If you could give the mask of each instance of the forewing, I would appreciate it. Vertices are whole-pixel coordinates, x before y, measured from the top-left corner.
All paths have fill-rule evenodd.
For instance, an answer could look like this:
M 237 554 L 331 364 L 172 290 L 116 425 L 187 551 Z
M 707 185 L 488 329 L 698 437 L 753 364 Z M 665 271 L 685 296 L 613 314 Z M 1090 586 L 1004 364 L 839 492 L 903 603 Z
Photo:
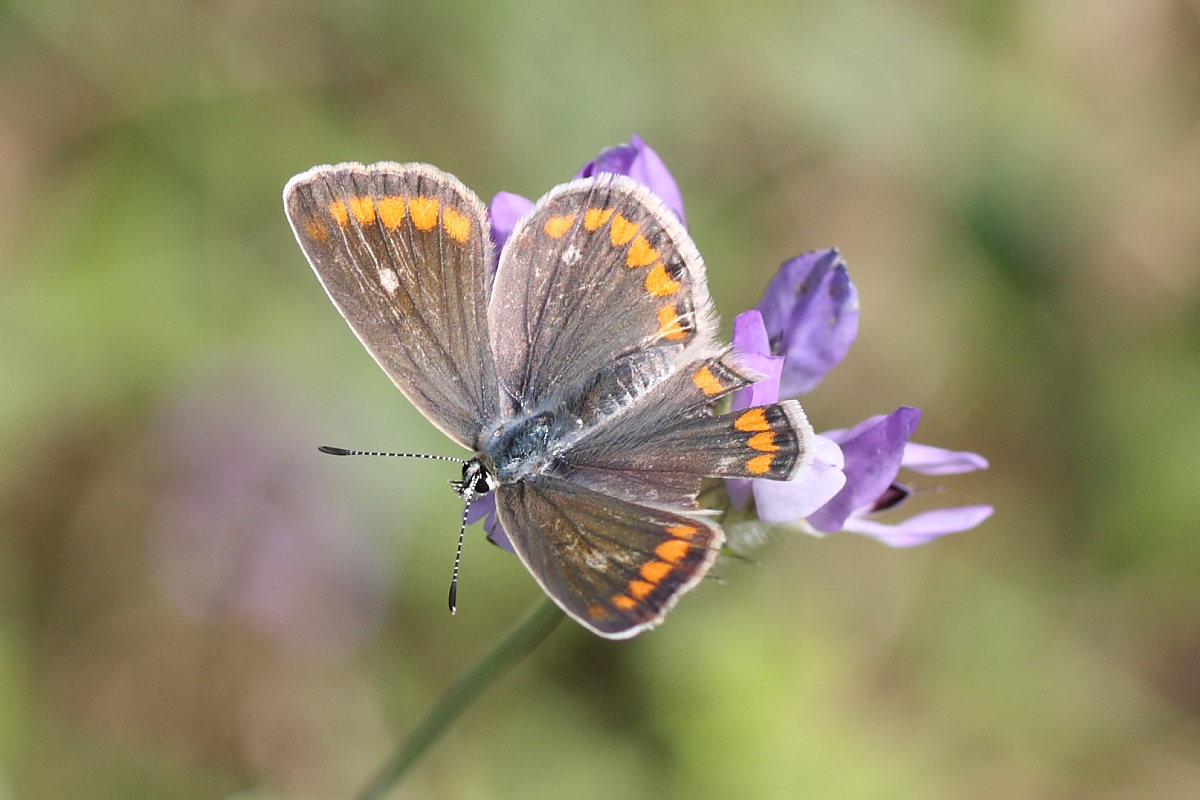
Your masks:
M 544 476 L 499 487 L 497 504 L 500 520 L 516 552 L 544 591 L 570 616 L 599 635 L 615 639 L 629 638 L 658 624 L 680 596 L 695 585 L 707 572 L 725 538 L 720 528 L 706 520 L 609 497 L 566 481 Z
M 481 201 L 454 176 L 423 164 L 382 163 L 373 165 L 349 164 L 317 167 L 294 177 L 284 189 L 285 210 L 299 243 L 325 289 L 364 346 L 410 401 L 439 428 L 464 447 L 473 448 L 483 423 L 496 419 L 498 400 L 496 376 L 489 342 L 487 308 L 490 292 L 492 253 L 488 218 Z
M 701 259 L 683 225 L 649 190 L 625 176 L 604 174 L 559 186 L 546 195 L 517 226 L 501 254 L 489 317 L 501 391 L 510 412 L 558 401 L 565 395 L 582 390 L 601 372 L 632 353 L 659 348 L 674 354 L 714 348 L 715 323 Z M 689 356 L 671 356 L 685 362 Z

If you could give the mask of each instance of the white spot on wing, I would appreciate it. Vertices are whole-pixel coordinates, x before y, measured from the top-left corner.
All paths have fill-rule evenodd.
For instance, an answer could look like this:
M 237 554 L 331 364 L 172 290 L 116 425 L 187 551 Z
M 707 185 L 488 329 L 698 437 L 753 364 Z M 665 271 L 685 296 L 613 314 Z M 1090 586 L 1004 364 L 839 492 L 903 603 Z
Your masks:
M 378 270 L 378 274 L 383 287 L 390 294 L 394 294 L 399 286 L 399 282 L 397 274 L 391 268 L 383 267 Z

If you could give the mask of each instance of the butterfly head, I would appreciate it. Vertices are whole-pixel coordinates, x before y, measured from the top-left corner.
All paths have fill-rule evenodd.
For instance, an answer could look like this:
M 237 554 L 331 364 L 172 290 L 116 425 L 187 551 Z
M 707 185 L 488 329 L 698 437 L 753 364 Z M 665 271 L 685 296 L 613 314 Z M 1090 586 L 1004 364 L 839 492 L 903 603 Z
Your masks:
M 477 497 L 488 494 L 498 486 L 498 481 L 479 458 L 473 458 L 463 463 L 462 478 L 458 481 L 450 481 L 451 485 L 459 496 L 469 503 Z

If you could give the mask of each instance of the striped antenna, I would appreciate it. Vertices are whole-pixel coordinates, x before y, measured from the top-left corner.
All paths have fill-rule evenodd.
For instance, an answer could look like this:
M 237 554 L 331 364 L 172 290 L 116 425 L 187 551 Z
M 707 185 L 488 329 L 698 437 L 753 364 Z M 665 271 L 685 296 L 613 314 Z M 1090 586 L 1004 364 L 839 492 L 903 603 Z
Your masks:
M 323 453 L 338 456 L 384 456 L 418 458 L 434 460 L 451 461 L 459 463 L 467 463 L 463 458 L 425 454 L 387 452 L 352 450 L 330 446 L 319 446 L 318 450 Z
M 465 535 L 465 529 L 467 522 L 467 518 L 471 504 L 475 498 L 473 494 L 467 498 L 463 513 L 460 528 L 448 598 L 449 609 L 452 616 L 457 613 L 457 591 L 461 558 Z
M 458 494 L 466 500 L 461 522 L 448 598 L 449 610 L 452 615 L 456 614 L 458 581 L 468 513 L 472 502 L 478 495 L 474 488 L 475 472 L 468 476 L 468 468 L 464 468 L 464 481 L 449 481 Z M 338 456 L 383 456 L 416 458 L 456 462 L 462 464 L 470 463 L 462 458 L 424 454 L 353 450 L 330 446 L 319 446 L 318 450 L 323 453 Z

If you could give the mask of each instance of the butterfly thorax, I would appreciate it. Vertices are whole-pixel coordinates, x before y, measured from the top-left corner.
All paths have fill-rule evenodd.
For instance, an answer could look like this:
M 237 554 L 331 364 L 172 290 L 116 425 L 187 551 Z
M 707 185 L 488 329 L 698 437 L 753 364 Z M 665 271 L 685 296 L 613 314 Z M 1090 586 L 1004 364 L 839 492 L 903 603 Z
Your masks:
M 481 459 L 492 471 L 500 483 L 511 483 L 544 472 L 577 438 L 582 424 L 577 416 L 564 409 L 536 411 L 517 418 L 502 421 L 482 436 L 478 454 Z

